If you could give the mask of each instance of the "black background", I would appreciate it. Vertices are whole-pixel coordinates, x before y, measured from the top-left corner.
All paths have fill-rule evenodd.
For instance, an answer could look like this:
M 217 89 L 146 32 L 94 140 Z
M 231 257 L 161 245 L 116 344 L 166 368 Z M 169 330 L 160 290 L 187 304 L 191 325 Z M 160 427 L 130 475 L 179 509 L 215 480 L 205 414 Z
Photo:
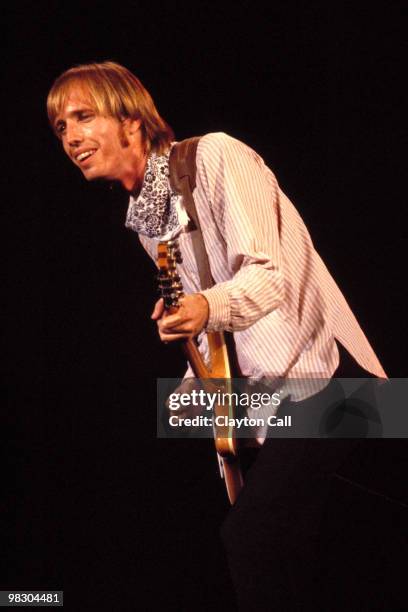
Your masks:
M 73 64 L 111 59 L 131 68 L 151 92 L 161 114 L 173 127 L 178 138 L 223 130 L 253 146 L 273 168 L 282 187 L 301 212 L 315 244 L 345 294 L 390 376 L 406 376 L 405 305 L 405 108 L 403 82 L 406 69 L 404 2 L 381 3 L 368 7 L 354 3 L 295 2 L 266 5 L 240 1 L 235 3 L 103 3 L 17 2 L 7 13 L 3 35 L 6 41 L 6 97 L 12 108 L 3 115 L 4 185 L 3 191 L 4 233 L 9 273 L 5 286 L 11 302 L 6 325 L 9 336 L 7 363 L 8 400 L 3 411 L 4 482 L 1 509 L 5 550 L 1 589 L 65 589 L 66 608 L 76 610 L 155 610 L 160 604 L 174 610 L 233 609 L 224 559 L 218 540 L 218 527 L 228 507 L 210 442 L 155 440 L 155 378 L 183 375 L 183 362 L 176 348 L 161 346 L 149 317 L 155 298 L 154 270 L 135 234 L 124 228 L 127 197 L 101 184 L 88 184 L 63 155 L 47 124 L 44 101 L 54 78 Z

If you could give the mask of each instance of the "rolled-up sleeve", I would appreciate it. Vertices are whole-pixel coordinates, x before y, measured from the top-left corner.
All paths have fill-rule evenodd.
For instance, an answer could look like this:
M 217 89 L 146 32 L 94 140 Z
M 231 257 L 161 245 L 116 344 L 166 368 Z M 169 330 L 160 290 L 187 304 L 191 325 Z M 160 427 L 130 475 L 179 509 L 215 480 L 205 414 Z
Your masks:
M 278 186 L 275 177 L 256 153 L 243 143 L 222 133 L 204 136 L 200 154 L 197 158 L 197 171 L 218 228 L 225 241 L 228 268 L 232 279 L 217 284 L 211 288 L 202 292 L 209 304 L 208 331 L 226 330 L 232 331 L 244 330 L 278 307 L 284 298 L 284 282 L 282 271 L 279 232 Z

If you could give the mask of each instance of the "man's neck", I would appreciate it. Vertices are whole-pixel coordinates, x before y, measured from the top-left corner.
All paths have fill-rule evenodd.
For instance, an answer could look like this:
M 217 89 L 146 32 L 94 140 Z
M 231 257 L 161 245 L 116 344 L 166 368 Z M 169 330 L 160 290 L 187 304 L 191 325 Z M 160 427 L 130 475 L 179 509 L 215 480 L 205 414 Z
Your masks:
M 144 151 L 143 154 L 134 158 L 129 166 L 129 168 L 125 171 L 121 180 L 122 187 L 127 191 L 137 196 L 140 191 L 143 183 L 145 171 L 147 160 L 147 155 Z

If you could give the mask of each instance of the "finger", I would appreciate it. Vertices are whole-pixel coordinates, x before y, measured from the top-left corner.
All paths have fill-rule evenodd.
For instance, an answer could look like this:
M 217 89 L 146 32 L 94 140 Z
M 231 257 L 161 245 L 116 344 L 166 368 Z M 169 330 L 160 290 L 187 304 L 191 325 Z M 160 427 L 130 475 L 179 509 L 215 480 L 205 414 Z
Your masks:
M 160 334 L 160 339 L 165 343 L 169 342 L 178 341 L 185 339 L 187 339 L 191 337 L 191 333 L 161 333 L 160 331 L 159 336 Z
M 169 329 L 167 330 L 181 326 L 185 323 L 186 320 L 182 317 L 181 317 L 177 314 L 174 315 L 170 315 L 165 318 L 164 317 L 162 321 L 160 321 L 160 325 L 162 329 Z
M 160 298 L 156 303 L 153 310 L 151 315 L 151 319 L 156 320 L 160 318 L 163 314 L 164 308 L 164 302 L 163 298 Z
M 156 322 L 160 333 L 164 333 L 179 334 L 181 333 L 186 334 L 191 334 L 195 331 L 191 321 L 182 321 L 175 325 L 167 325 L 167 319 L 162 319 Z

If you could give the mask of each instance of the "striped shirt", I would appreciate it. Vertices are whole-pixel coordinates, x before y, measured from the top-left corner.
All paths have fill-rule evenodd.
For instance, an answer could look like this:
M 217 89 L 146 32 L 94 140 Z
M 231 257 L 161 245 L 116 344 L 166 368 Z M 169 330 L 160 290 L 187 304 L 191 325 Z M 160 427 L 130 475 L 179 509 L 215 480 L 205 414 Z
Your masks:
M 209 304 L 208 331 L 228 330 L 233 332 L 240 369 L 243 375 L 259 380 L 264 377 L 292 379 L 311 378 L 330 378 L 338 367 L 339 355 L 335 340 L 339 341 L 365 370 L 379 377 L 386 377 L 384 370 L 341 292 L 314 247 L 306 226 L 294 206 L 280 188 L 273 173 L 250 147 L 223 133 L 210 133 L 200 139 L 196 156 L 197 172 L 195 189 L 193 195 L 215 286 L 202 292 Z M 186 293 L 201 291 L 191 240 L 191 232 L 182 232 L 178 238 L 183 258 L 178 270 Z M 142 245 L 156 262 L 157 240 L 139 235 Z M 208 349 L 204 336 L 199 348 L 208 360 Z

